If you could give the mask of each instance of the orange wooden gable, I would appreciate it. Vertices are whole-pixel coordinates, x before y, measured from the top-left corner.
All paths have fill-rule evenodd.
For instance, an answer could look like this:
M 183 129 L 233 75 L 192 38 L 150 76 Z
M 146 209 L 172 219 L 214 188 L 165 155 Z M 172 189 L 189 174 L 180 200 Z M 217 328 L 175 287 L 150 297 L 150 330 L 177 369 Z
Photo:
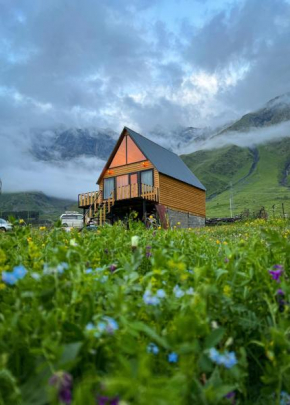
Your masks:
M 146 156 L 142 152 L 135 143 L 125 129 L 124 129 L 115 147 L 104 168 L 97 182 L 99 184 L 107 169 L 109 169 L 127 165 L 133 163 L 141 162 L 147 160 Z

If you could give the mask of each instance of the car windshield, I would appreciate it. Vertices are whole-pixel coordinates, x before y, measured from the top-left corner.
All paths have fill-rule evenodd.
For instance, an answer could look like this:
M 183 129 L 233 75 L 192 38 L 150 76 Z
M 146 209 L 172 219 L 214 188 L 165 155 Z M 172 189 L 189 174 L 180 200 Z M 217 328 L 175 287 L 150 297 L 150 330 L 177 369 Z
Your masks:
M 68 215 L 63 215 L 61 219 L 64 220 L 80 220 L 84 219 L 82 217 L 82 215 L 72 215 L 66 214 Z

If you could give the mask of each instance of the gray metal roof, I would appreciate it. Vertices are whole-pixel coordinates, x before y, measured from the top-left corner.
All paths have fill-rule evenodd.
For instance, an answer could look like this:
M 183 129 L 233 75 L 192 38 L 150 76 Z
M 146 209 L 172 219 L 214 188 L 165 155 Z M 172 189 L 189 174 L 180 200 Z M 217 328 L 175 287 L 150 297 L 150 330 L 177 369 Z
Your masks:
M 159 172 L 166 175 L 196 187 L 203 190 L 206 190 L 202 183 L 198 179 L 191 171 L 178 155 L 166 149 L 152 141 L 139 134 L 127 127 L 125 128 L 131 137 L 140 149 L 156 168 Z

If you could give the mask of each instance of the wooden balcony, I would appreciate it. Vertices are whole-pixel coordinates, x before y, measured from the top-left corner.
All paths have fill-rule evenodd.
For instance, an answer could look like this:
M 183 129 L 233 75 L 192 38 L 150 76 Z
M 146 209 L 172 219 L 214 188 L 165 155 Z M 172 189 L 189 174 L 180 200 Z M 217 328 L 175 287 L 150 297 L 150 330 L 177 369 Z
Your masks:
M 144 199 L 158 202 L 159 200 L 159 190 L 157 187 L 148 185 L 142 184 L 141 185 L 136 183 L 137 184 L 132 184 L 120 187 L 117 187 L 116 192 L 116 201 L 124 200 L 134 198 L 142 198 Z
M 94 204 L 96 205 L 100 204 L 101 200 L 100 199 L 101 195 L 100 195 L 99 191 L 92 191 L 94 192 L 89 192 L 81 194 L 78 195 L 78 204 L 79 208 L 86 208 Z
M 144 184 L 137 184 L 137 183 L 115 188 L 115 195 L 110 198 L 116 201 L 125 200 L 135 198 L 140 198 L 152 201 L 159 202 L 159 188 L 152 186 Z M 95 210 L 102 202 L 108 200 L 103 200 L 102 196 L 102 192 L 96 191 L 80 194 L 79 193 L 78 200 L 78 204 L 79 208 L 87 208 L 94 205 Z

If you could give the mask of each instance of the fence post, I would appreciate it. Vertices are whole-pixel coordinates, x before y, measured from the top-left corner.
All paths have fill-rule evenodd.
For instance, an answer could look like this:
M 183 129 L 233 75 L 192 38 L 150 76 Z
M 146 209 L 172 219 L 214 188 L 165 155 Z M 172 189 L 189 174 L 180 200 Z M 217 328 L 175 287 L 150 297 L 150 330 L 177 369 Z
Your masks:
M 285 219 L 285 214 L 284 207 L 284 203 L 282 203 L 282 207 L 283 219 Z

